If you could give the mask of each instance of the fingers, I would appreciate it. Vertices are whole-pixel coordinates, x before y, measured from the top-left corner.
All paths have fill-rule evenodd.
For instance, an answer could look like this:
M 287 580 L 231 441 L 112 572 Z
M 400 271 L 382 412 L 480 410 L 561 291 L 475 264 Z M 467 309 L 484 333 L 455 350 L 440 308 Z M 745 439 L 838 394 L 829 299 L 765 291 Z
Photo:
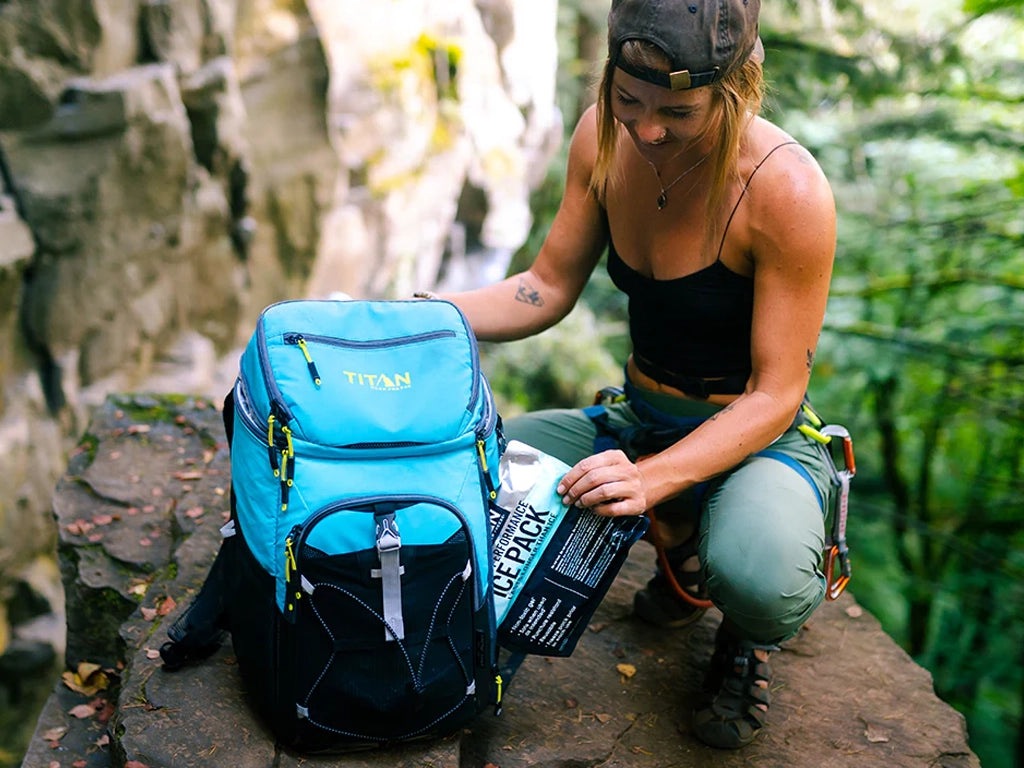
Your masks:
M 647 506 L 643 479 L 638 468 L 621 450 L 611 450 L 586 458 L 571 468 L 562 479 L 556 489 L 563 497 L 563 503 L 590 509 L 599 514 L 613 516 L 642 514 Z

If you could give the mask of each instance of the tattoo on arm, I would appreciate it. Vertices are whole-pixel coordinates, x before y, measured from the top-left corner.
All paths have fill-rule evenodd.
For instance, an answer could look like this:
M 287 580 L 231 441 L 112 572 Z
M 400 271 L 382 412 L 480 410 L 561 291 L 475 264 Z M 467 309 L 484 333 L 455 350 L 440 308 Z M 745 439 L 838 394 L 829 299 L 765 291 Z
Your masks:
M 814 351 L 809 348 L 806 352 L 806 366 L 809 375 L 813 367 L 814 359 Z
M 719 410 L 717 411 L 708 418 L 708 421 L 713 421 L 717 419 L 721 415 L 730 411 L 735 407 L 735 403 L 729 403 Z
M 521 302 L 529 304 L 538 307 L 543 306 L 544 302 L 539 292 L 532 287 L 522 278 L 520 278 L 515 296 L 515 300 Z

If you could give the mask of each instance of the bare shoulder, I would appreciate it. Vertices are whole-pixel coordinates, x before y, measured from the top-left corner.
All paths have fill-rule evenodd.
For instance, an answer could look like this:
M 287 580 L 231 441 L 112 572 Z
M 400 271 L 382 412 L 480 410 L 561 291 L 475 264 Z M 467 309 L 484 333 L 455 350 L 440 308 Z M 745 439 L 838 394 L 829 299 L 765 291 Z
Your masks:
M 749 192 L 754 202 L 753 208 L 772 217 L 783 214 L 796 208 L 796 213 L 834 214 L 834 201 L 830 184 L 819 164 L 810 151 L 782 130 L 761 118 L 752 126 L 746 161 L 751 167 L 743 176 L 748 179 L 756 168 L 756 173 L 750 181 Z
M 809 151 L 784 132 L 766 121 L 759 121 L 759 125 L 753 126 L 747 161 L 758 169 L 749 184 L 751 234 L 756 256 L 786 255 L 791 260 L 801 255 L 811 259 L 821 258 L 831 261 L 834 251 L 836 228 L 835 202 L 830 184 L 819 164 Z
M 580 173 L 586 173 L 588 178 L 596 159 L 598 144 L 597 113 L 596 105 L 591 105 L 582 115 L 576 125 L 571 138 L 569 157 L 570 166 L 576 165 Z

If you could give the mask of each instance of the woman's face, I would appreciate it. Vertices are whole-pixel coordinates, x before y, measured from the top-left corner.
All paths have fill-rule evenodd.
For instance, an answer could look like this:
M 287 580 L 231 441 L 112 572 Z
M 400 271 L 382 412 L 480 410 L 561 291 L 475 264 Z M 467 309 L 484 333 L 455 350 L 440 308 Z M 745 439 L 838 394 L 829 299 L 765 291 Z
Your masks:
M 709 86 L 691 90 L 673 91 L 629 75 L 619 68 L 615 68 L 611 88 L 611 114 L 626 128 L 640 154 L 649 162 L 659 165 L 692 146 L 702 137 L 709 117 L 711 94 Z

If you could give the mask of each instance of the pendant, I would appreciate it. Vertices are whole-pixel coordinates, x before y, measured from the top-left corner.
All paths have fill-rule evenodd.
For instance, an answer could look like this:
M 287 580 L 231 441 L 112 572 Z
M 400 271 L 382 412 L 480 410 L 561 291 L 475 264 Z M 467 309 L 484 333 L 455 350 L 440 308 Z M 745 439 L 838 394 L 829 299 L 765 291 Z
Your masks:
M 667 202 L 667 194 L 664 190 L 659 195 L 657 199 L 657 207 L 659 211 L 663 210 Z

